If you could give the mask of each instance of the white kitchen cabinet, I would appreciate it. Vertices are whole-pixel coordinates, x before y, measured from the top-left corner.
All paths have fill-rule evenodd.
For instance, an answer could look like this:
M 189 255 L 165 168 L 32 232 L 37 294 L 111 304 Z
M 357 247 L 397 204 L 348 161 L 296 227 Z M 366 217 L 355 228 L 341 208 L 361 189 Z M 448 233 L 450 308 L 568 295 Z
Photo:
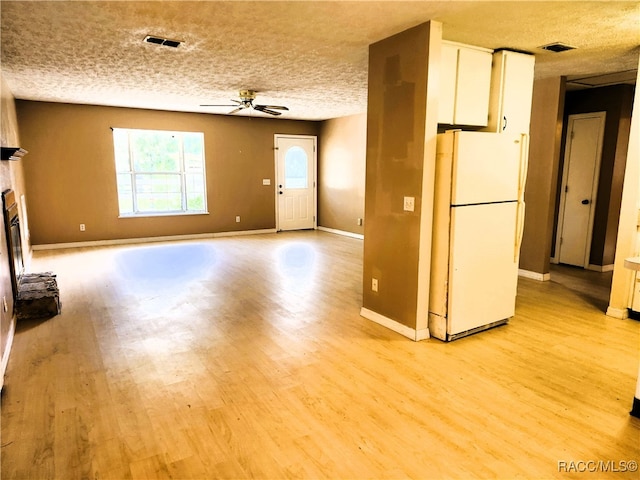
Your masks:
M 501 50 L 494 53 L 491 80 L 491 88 L 488 124 L 485 131 L 513 133 L 529 133 L 533 87 L 535 56 L 506 50 Z
M 452 125 L 484 126 L 488 125 L 488 113 L 490 93 L 492 62 L 492 50 L 446 41 L 442 43 L 441 60 L 441 83 L 439 99 L 438 123 Z

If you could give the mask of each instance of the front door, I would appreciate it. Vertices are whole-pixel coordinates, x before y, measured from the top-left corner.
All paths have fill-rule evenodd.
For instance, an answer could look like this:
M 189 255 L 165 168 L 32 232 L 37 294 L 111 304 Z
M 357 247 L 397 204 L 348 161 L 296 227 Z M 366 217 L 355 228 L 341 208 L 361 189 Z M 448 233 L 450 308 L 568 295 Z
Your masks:
M 588 267 L 595 209 L 594 204 L 596 199 L 605 119 L 605 112 L 570 115 L 565 150 L 565 161 L 561 194 L 556 249 L 556 257 L 559 263 L 583 267 Z
M 316 136 L 275 135 L 276 169 L 276 207 L 277 231 L 286 230 L 313 229 L 317 226 L 316 215 Z

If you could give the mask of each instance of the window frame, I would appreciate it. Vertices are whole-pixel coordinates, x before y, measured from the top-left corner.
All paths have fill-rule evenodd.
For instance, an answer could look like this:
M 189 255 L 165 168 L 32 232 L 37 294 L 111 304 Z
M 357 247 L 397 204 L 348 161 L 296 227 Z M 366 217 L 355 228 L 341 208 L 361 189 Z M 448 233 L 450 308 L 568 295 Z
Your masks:
M 113 127 L 114 160 L 119 218 L 132 218 L 166 216 L 200 215 L 208 214 L 207 194 L 206 159 L 204 140 L 204 132 L 182 131 L 150 129 L 122 128 Z M 163 134 L 173 137 L 177 137 L 178 143 L 178 170 L 174 172 L 167 171 L 147 170 L 136 169 L 133 143 L 130 135 L 137 132 L 150 132 L 156 134 Z M 140 200 L 139 195 L 144 193 L 136 179 L 145 175 L 153 177 L 162 176 L 179 177 L 181 209 L 151 211 L 147 210 L 140 210 L 139 204 Z M 185 152 L 185 136 L 194 134 L 199 135 L 201 139 L 201 169 L 195 172 L 188 170 Z M 189 210 L 189 196 L 188 179 L 190 175 L 202 175 L 202 191 L 203 209 Z M 126 132 L 127 154 L 128 171 L 120 170 L 121 164 L 115 135 Z M 130 195 L 132 210 L 123 212 L 120 198 L 124 195 Z M 129 180 L 130 191 L 121 193 L 120 186 L 120 176 L 128 176 Z

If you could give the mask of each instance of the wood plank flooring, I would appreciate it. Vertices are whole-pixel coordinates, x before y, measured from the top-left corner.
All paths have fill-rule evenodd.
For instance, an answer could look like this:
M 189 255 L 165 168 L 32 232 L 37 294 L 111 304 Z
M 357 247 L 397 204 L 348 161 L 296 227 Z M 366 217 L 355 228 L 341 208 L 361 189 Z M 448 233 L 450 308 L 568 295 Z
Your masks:
M 62 314 L 46 321 L 19 322 L 2 394 L 1 469 L 2 479 L 29 479 L 396 478 L 639 478 L 637 472 L 578 472 L 559 469 L 559 462 L 620 462 L 640 459 L 640 420 L 629 416 L 637 376 L 640 321 L 611 319 L 580 294 L 558 283 L 520 279 L 516 315 L 507 325 L 447 344 L 432 339 L 416 343 L 359 316 L 362 293 L 362 241 L 314 231 L 207 240 L 36 252 L 31 270 L 56 272 L 61 292 Z

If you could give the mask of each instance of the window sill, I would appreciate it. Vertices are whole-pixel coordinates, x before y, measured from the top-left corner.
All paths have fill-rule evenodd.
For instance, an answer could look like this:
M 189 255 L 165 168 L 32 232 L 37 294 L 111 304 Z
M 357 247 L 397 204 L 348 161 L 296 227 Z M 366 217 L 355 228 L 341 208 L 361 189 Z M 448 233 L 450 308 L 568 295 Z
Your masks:
M 123 215 L 119 215 L 118 218 L 123 219 L 139 218 L 160 217 L 183 216 L 208 215 L 209 215 L 209 211 L 204 211 L 200 212 L 171 212 L 149 213 L 127 214 Z

